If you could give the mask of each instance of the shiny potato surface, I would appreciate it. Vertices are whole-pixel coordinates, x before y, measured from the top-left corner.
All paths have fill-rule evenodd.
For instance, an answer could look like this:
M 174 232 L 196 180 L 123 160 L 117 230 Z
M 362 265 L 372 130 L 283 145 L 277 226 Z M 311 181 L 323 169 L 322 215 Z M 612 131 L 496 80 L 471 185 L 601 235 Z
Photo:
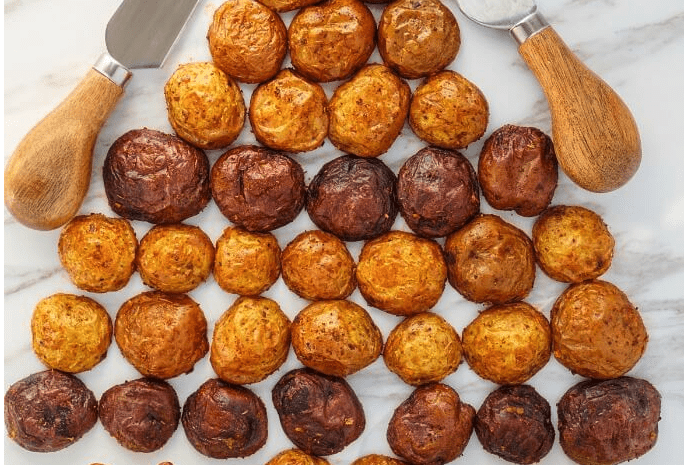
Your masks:
M 161 291 L 171 293 L 185 293 L 194 289 L 207 279 L 211 273 L 213 266 L 215 252 L 213 243 L 206 233 L 196 226 L 181 224 L 158 225 L 149 230 L 141 239 L 137 252 L 136 259 L 137 269 L 144 283 L 149 286 Z
M 450 9 L 438 0 L 423 0 L 419 2 L 412 0 L 397 0 L 389 4 L 383 11 L 378 26 L 378 49 L 385 63 L 403 77 L 409 79 L 424 77 L 441 71 L 455 59 L 460 47 L 460 31 L 457 21 Z
M 463 331 L 463 347 L 464 355 L 471 369 L 483 378 L 502 385 L 522 384 L 547 364 L 551 354 L 551 331 L 549 322 L 545 315 L 526 302 L 517 302 L 512 304 L 495 305 L 480 313 Z
M 58 252 L 61 263 L 75 286 L 85 291 L 101 293 L 119 290 L 126 286 L 135 270 L 135 258 L 138 242 L 131 224 L 125 219 L 108 217 L 102 214 L 95 213 L 88 215 L 79 215 L 70 220 L 61 230 L 58 242 Z
M 572 284 L 558 297 L 551 310 L 551 321 L 553 352 L 556 359 L 574 373 L 590 378 L 599 379 L 616 378 L 628 372 L 639 360 L 645 351 L 648 339 L 648 335 L 639 311 L 629 300 L 625 293 L 612 283 L 598 280 Z
M 489 119 L 489 108 L 487 100 L 479 88 L 473 83 L 454 71 L 445 70 L 426 78 L 416 89 L 410 102 L 409 117 L 409 123 L 415 134 L 421 139 L 435 146 L 450 149 L 462 149 L 481 138 L 486 130 Z
M 275 301 L 261 297 L 240 297 L 223 313 L 214 326 L 210 355 L 210 361 L 214 370 L 221 379 L 231 384 L 248 384 L 260 381 L 278 369 L 286 360 L 290 345 L 290 321 Z
M 282 272 L 283 279 L 288 288 L 301 297 L 312 301 L 347 298 L 356 288 L 355 262 L 344 242 L 333 234 L 318 230 L 300 232 L 283 250 L 281 258 Z
M 100 362 L 106 355 L 111 342 L 113 329 L 111 318 L 104 307 L 90 297 L 59 293 L 40 300 L 34 309 L 31 320 L 32 348 L 43 364 L 50 368 L 71 373 L 79 373 L 90 369 Z
M 498 216 L 489 214 L 481 214 L 463 227 L 447 237 L 444 248 L 448 267 L 448 278 L 451 285 L 468 300 L 481 303 L 499 304 L 521 300 L 527 296 L 533 287 L 536 271 L 534 250 L 530 238 L 521 230 Z
M 222 3 L 215 11 L 207 35 L 210 53 L 215 64 L 228 75 L 239 81 L 249 83 L 257 83 L 265 81 L 276 75 L 279 70 L 287 52 L 287 28 L 278 14 L 266 6 L 254 0 L 232 0 Z
M 532 237 L 539 266 L 550 277 L 560 282 L 575 283 L 597 278 L 606 272 L 611 265 L 615 246 L 615 240 L 600 215 L 582 206 L 572 206 L 558 205 L 546 209 L 535 222 L 532 232 Z
M 326 82 L 347 79 L 364 65 L 375 48 L 376 23 L 371 11 L 360 0 L 327 0 L 303 8 L 293 17 L 288 30 L 288 40 L 292 64 L 297 71 L 309 79 L 319 82 Z
M 260 3 L 264 4 L 274 11 L 279 12 L 286 12 L 299 9 L 320 2 L 320 0 L 260 0 Z
M 461 361 L 462 353 L 462 346 L 458 334 L 448 321 L 439 315 L 429 312 L 424 312 L 409 317 L 397 325 L 389 334 L 383 352 L 383 359 L 389 370 L 395 373 L 405 382 L 411 385 L 417 386 L 433 382 L 439 382 L 447 376 L 456 371 Z
M 406 462 L 393 457 L 388 456 L 379 454 L 371 454 L 360 457 L 353 461 L 351 465 L 406 465 Z
M 329 463 L 326 459 L 312 455 L 310 455 L 298 449 L 291 449 L 285 450 L 277 454 L 268 461 L 265 465 L 329 465 Z
M 291 326 L 292 345 L 297 357 L 302 364 L 324 374 L 342 377 L 353 374 L 369 365 L 379 357 L 383 346 L 382 334 L 367 311 L 356 303 L 345 300 L 330 300 L 311 303 L 297 314 Z
M 227 292 L 247 296 L 255 296 L 260 294 L 271 287 L 279 277 L 281 268 L 281 250 L 276 238 L 272 233 L 256 233 L 247 231 L 241 228 L 229 226 L 223 232 L 216 242 L 216 253 L 213 271 L 214 278 L 221 288 Z
M 178 136 L 195 146 L 204 149 L 215 149 L 227 146 L 237 138 L 244 126 L 246 109 L 242 93 L 235 81 L 211 62 L 195 62 L 180 65 L 167 81 L 164 87 L 164 94 L 166 103 L 168 120 Z
M 260 85 L 253 91 L 250 102 L 249 117 L 252 130 L 256 138 L 260 143 L 273 149 L 294 153 L 309 151 L 322 145 L 328 133 L 329 122 L 327 97 L 322 87 L 316 83 L 308 81 L 289 69 L 283 69 L 271 80 Z
M 441 247 L 437 242 L 402 231 L 391 231 L 364 244 L 357 265 L 356 276 L 360 293 L 370 305 L 396 315 L 411 315 L 426 311 L 433 307 L 442 295 L 447 277 L 447 268 Z
M 196 362 L 203 358 L 209 348 L 207 336 L 207 323 L 203 312 L 197 303 L 185 294 L 168 294 L 150 290 L 135 296 L 123 303 L 116 316 L 114 327 L 115 340 L 124 357 L 144 376 L 161 379 L 167 379 L 192 371 Z
M 339 150 L 363 157 L 376 157 L 386 152 L 391 146 L 402 130 L 409 109 L 410 89 L 407 83 L 383 64 L 369 64 L 364 67 L 349 80 L 338 86 L 329 102 L 330 118 L 329 139 Z

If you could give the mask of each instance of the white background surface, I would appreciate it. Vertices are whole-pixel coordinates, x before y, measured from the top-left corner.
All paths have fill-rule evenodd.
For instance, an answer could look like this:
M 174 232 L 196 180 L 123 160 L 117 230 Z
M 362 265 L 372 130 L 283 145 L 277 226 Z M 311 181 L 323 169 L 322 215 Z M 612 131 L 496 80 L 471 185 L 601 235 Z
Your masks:
M 651 338 L 646 353 L 630 374 L 651 381 L 663 396 L 659 441 L 653 450 L 632 464 L 645 465 L 675 464 L 684 450 L 684 337 L 684 177 L 681 136 L 684 129 L 684 7 L 680 0 L 634 0 L 626 3 L 603 0 L 539 0 L 540 9 L 576 54 L 616 89 L 633 112 L 642 133 L 643 161 L 638 173 L 625 187 L 606 195 L 582 191 L 561 174 L 553 204 L 580 204 L 602 215 L 616 239 L 615 259 L 604 278 L 624 290 L 641 312 Z M 104 49 L 104 32 L 107 21 L 118 5 L 118 0 L 5 0 L 5 70 L 4 147 L 6 160 L 24 134 L 72 90 Z M 43 368 L 30 348 L 29 320 L 36 301 L 57 292 L 84 294 L 73 286 L 60 266 L 56 248 L 59 231 L 37 232 L 18 225 L 5 209 L 4 242 L 4 388 Z M 450 2 L 461 28 L 462 48 L 451 67 L 479 86 L 489 101 L 491 115 L 486 136 L 505 123 L 536 126 L 550 134 L 548 107 L 538 85 L 519 57 L 514 42 L 506 32 L 486 29 L 469 21 Z M 161 69 L 137 71 L 100 136 L 94 152 L 92 185 L 80 212 L 113 214 L 106 203 L 100 168 L 109 145 L 125 131 L 146 126 L 168 132 L 162 86 L 179 63 L 210 59 L 205 37 L 212 13 L 221 2 L 202 0 L 180 40 Z M 150 454 L 132 453 L 119 446 L 98 423 L 83 439 L 58 453 L 28 453 L 4 436 L 5 464 L 77 465 L 98 462 L 113 465 L 156 464 L 167 459 L 177 465 L 219 463 L 196 452 L 187 441 L 181 427 L 162 450 Z M 361 437 L 339 454 L 327 458 L 333 464 L 347 464 L 363 454 L 391 452 L 385 438 L 386 425 L 395 407 L 412 392 L 379 361 L 348 379 L 366 409 L 367 428 Z M 282 431 L 269 396 L 273 384 L 288 370 L 300 366 L 292 351 L 281 371 L 251 387 L 265 402 L 269 416 L 269 440 L 263 449 L 247 459 L 230 459 L 228 463 L 261 464 L 291 445 Z M 80 377 L 98 397 L 109 387 L 139 376 L 112 343 L 106 360 Z M 551 403 L 556 424 L 555 404 L 568 388 L 581 380 L 553 360 L 528 382 Z M 457 390 L 463 400 L 478 408 L 486 395 L 497 386 L 480 379 L 464 364 L 444 381 Z M 483 307 L 467 302 L 448 285 L 434 311 L 445 317 L 460 332 Z M 225 293 L 211 279 L 190 294 L 202 306 L 211 327 L 236 297 Z M 547 315 L 564 286 L 551 281 L 538 270 L 535 288 L 527 300 Z M 405 159 L 424 146 L 406 126 L 400 139 L 382 158 L 396 173 Z M 206 356 L 192 373 L 170 380 L 183 403 L 187 396 L 214 374 Z M 121 303 L 145 289 L 136 273 L 126 288 L 116 293 L 90 295 L 106 307 L 113 319 Z M 201 226 L 214 241 L 229 223 L 212 202 L 202 213 L 186 222 Z M 323 163 L 341 154 L 328 141 L 320 150 L 295 156 L 305 166 L 307 183 Z M 277 301 L 291 319 L 306 305 L 279 281 L 265 295 Z M 458 463 L 490 465 L 507 463 L 485 452 L 474 435 Z M 293 223 L 274 232 L 282 248 L 300 231 L 314 227 L 304 211 Z M 368 308 L 385 337 L 400 319 L 367 306 L 357 290 L 350 298 Z M 543 464 L 569 464 L 557 441 Z M 498 214 L 530 233 L 532 221 L 508 212 Z M 462 152 L 476 165 L 483 138 Z M 247 125 L 236 144 L 255 142 Z M 151 225 L 134 222 L 139 240 Z M 353 256 L 358 257 L 361 243 L 348 244 Z M 254 86 L 241 85 L 247 102 Z M 369 6 L 378 19 L 383 6 Z M 208 152 L 212 164 L 222 151 Z M 400 217 L 393 228 L 407 230 Z M 337 83 L 324 86 L 329 96 Z M 370 61 L 381 61 L 377 50 Z M 483 199 L 482 211 L 492 212 Z M 293 12 L 282 15 L 288 24 Z

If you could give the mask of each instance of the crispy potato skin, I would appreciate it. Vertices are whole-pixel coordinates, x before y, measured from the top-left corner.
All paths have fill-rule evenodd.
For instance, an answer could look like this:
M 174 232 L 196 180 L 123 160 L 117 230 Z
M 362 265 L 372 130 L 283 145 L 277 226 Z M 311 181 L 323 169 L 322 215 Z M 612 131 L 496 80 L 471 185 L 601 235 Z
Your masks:
M 327 0 L 320 3 L 304 7 L 293 18 L 288 30 L 288 40 L 292 64 L 297 71 L 309 79 L 319 82 L 328 82 L 347 79 L 362 67 L 369 58 L 375 47 L 376 25 L 374 17 L 366 5 L 357 0 Z
M 224 72 L 210 62 L 194 62 L 180 65 L 165 84 L 164 91 L 169 122 L 179 137 L 202 149 L 215 149 L 227 146 L 237 138 L 244 126 L 246 109 L 242 93 L 238 85 Z
M 551 331 L 550 324 L 544 314 L 525 302 L 517 302 L 512 304 L 495 305 L 480 313 L 463 331 L 463 345 L 464 355 L 469 365 L 480 377 L 502 385 L 510 385 L 524 383 L 546 365 L 551 356 Z
M 457 332 L 445 319 L 438 315 L 430 312 L 424 312 L 409 317 L 397 325 L 389 334 L 383 352 L 383 358 L 388 369 L 396 374 L 406 383 L 416 386 L 440 381 L 450 374 L 456 371 L 461 361 L 462 353 L 461 342 Z
M 362 249 L 357 266 L 356 276 L 360 293 L 370 305 L 392 314 L 407 316 L 427 311 L 437 303 L 443 292 L 447 276 L 447 269 L 441 247 L 437 242 L 404 231 L 391 231 L 375 239 L 366 242 Z
M 553 352 L 556 359 L 574 373 L 590 378 L 599 379 L 616 378 L 628 372 L 639 360 L 645 351 L 648 340 L 648 335 L 640 314 L 624 293 L 614 285 L 605 281 L 594 280 L 571 284 L 558 298 L 551 309 L 551 320 Z
M 598 278 L 608 270 L 612 263 L 615 241 L 607 226 L 598 214 L 584 207 L 559 205 L 546 209 L 535 222 L 532 232 L 532 237 L 539 266 L 552 279 L 563 282 L 575 283 Z
M 260 0 L 260 2 L 268 7 L 274 11 L 279 12 L 284 12 L 291 11 L 303 8 L 310 5 L 315 4 L 320 2 L 320 0 Z
M 213 272 L 214 278 L 221 288 L 227 292 L 247 296 L 257 296 L 271 287 L 279 277 L 281 268 L 281 250 L 276 238 L 272 233 L 253 233 L 237 227 L 226 227 L 216 243 L 216 253 Z
M 382 334 L 366 310 L 353 302 L 345 300 L 330 300 L 311 303 L 297 314 L 291 328 L 293 348 L 298 359 L 306 366 L 328 375 L 342 377 L 353 374 L 369 365 L 379 357 L 383 346 Z
M 353 461 L 351 465 L 408 465 L 404 461 L 391 457 L 379 454 L 370 454 L 359 458 Z
M 484 135 L 489 119 L 489 111 L 488 102 L 478 87 L 458 73 L 449 70 L 445 70 L 428 77 L 416 89 L 411 100 L 408 118 L 410 126 L 419 138 L 435 146 L 450 149 L 462 149 L 479 139 Z
M 495 215 L 487 214 L 480 214 L 463 227 L 447 237 L 444 248 L 448 267 L 448 278 L 451 285 L 468 300 L 481 303 L 501 304 L 521 300 L 527 296 L 533 287 L 536 271 L 534 250 L 531 241 L 523 231 Z
M 101 293 L 119 290 L 126 286 L 135 270 L 135 258 L 138 242 L 131 224 L 123 218 L 110 218 L 98 213 L 80 215 L 73 218 L 61 230 L 58 242 L 58 252 L 61 263 L 75 286 L 85 291 Z
M 326 459 L 308 454 L 298 449 L 288 449 L 279 453 L 268 461 L 265 465 L 330 465 Z
M 260 381 L 278 369 L 286 360 L 290 345 L 290 321 L 274 300 L 261 297 L 240 297 L 221 316 L 215 324 L 211 346 L 210 361 L 214 370 L 221 379 L 231 384 L 248 384 Z
M 158 225 L 149 230 L 141 240 L 137 251 L 136 258 L 137 269 L 144 283 L 149 286 L 161 291 L 171 293 L 185 293 L 194 289 L 207 279 L 213 269 L 215 250 L 211 240 L 198 226 L 181 224 Z
M 115 339 L 123 355 L 142 375 L 160 379 L 167 379 L 192 371 L 196 362 L 203 358 L 209 348 L 207 337 L 207 323 L 202 310 L 189 296 L 182 294 L 168 294 L 155 291 L 150 291 L 135 296 L 128 300 L 120 307 L 115 320 L 114 329 Z
M 215 64 L 227 74 L 240 82 L 251 83 L 264 82 L 277 74 L 287 52 L 287 28 L 278 14 L 255 0 L 233 0 L 222 3 L 215 11 L 207 35 L 210 53 Z
M 386 152 L 391 146 L 402 130 L 408 112 L 411 92 L 407 83 L 383 64 L 369 64 L 356 73 L 350 80 L 343 83 L 335 90 L 329 103 L 330 119 L 329 140 L 340 150 L 363 157 L 376 157 Z
M 423 0 L 419 2 L 412 0 L 400 0 L 390 3 L 383 11 L 378 26 L 378 49 L 384 62 L 404 78 L 413 79 L 427 76 L 440 71 L 454 60 L 460 48 L 460 31 L 457 21 L 450 9 L 438 0 Z
M 333 234 L 318 230 L 312 230 L 300 233 L 287 245 L 283 251 L 281 259 L 283 279 L 290 290 L 303 298 L 314 301 L 318 300 L 345 299 L 356 289 L 355 262 L 344 242 Z
M 109 314 L 99 303 L 88 297 L 59 293 L 40 300 L 34 309 L 31 320 L 32 348 L 43 364 L 50 368 L 70 373 L 79 373 L 90 369 L 104 359 L 111 343 L 113 327 Z
M 258 86 L 252 94 L 249 111 L 250 124 L 256 138 L 259 142 L 273 149 L 295 153 L 313 150 L 322 145 L 328 133 L 329 122 L 327 97 L 322 87 L 316 83 L 308 81 L 290 69 L 283 69 L 271 80 Z

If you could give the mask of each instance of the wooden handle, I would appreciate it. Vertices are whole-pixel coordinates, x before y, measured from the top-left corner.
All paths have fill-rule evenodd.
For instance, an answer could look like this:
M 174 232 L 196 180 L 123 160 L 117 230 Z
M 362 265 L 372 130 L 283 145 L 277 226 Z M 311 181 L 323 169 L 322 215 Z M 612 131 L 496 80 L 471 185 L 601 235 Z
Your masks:
M 23 224 L 33 229 L 48 230 L 60 227 L 76 214 L 88 190 L 92 168 L 92 153 L 98 133 L 123 92 L 123 88 L 92 68 L 62 103 L 37 124 L 21 141 L 6 165 L 4 179 L 5 204 L 14 217 Z
M 520 45 L 519 52 L 537 78 L 547 98 L 551 114 L 554 145 L 560 166 L 573 181 L 583 188 L 595 192 L 608 192 L 621 187 L 636 173 L 641 160 L 641 145 L 637 126 L 630 111 L 614 90 L 583 64 L 579 60 L 550 26 L 536 33 Z

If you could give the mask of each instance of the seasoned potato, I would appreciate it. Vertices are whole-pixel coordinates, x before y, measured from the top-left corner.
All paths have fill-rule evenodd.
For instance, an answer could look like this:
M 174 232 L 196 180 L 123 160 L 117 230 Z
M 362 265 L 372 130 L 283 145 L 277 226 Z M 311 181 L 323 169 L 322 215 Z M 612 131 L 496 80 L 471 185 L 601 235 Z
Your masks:
M 257 83 L 265 81 L 276 75 L 279 70 L 287 52 L 287 28 L 278 14 L 266 6 L 254 0 L 231 0 L 223 3 L 215 10 L 208 34 L 209 49 L 215 64 L 231 77 L 246 83 Z
M 551 354 L 551 331 L 549 322 L 543 314 L 525 302 L 517 302 L 512 304 L 495 305 L 480 313 L 463 331 L 463 347 L 464 355 L 471 369 L 483 378 L 502 385 L 522 384 L 547 364 Z
M 425 312 L 408 317 L 394 328 L 389 335 L 383 353 L 384 361 L 389 370 L 397 374 L 404 382 L 416 386 L 440 381 L 457 369 L 461 361 L 462 353 L 461 341 L 456 331 L 445 319 L 438 315 L 430 312 Z
M 417 136 L 430 144 L 449 149 L 459 149 L 464 148 L 484 135 L 489 119 L 489 107 L 485 97 L 477 86 L 459 74 L 453 71 L 445 70 L 431 76 L 421 83 L 416 89 L 410 103 L 409 118 L 409 124 Z
M 265 465 L 330 465 L 328 461 L 323 458 L 311 455 L 308 454 L 298 449 L 288 449 L 279 453 L 268 461 Z
M 424 77 L 440 71 L 454 60 L 460 48 L 460 32 L 456 19 L 450 9 L 438 0 L 396 0 L 385 7 L 378 25 L 378 49 L 385 63 L 403 77 L 410 79 Z
M 351 301 L 343 300 L 329 300 L 311 303 L 298 313 L 292 324 L 291 331 L 293 348 L 298 359 L 306 366 L 328 375 L 343 377 L 354 373 L 368 366 L 380 356 L 383 343 L 381 332 L 365 309 Z
M 85 291 L 101 293 L 119 290 L 126 286 L 135 270 L 135 258 L 138 242 L 131 224 L 126 219 L 106 217 L 102 214 L 77 215 L 65 225 L 59 234 L 58 251 L 61 263 L 75 286 Z
M 638 361 L 645 351 L 648 339 L 647 332 L 639 312 L 618 287 L 606 281 L 593 280 L 570 285 L 557 299 L 551 311 L 551 321 L 553 352 L 556 359 L 574 373 L 590 378 L 601 379 L 615 378 L 628 372 Z
M 275 236 L 270 233 L 252 233 L 236 227 L 226 227 L 216 243 L 216 253 L 213 272 L 214 278 L 221 288 L 227 292 L 247 296 L 257 296 L 272 286 L 279 277 L 281 268 L 281 251 Z
M 299 73 L 313 81 L 328 82 L 348 78 L 365 64 L 375 48 L 376 23 L 371 11 L 360 0 L 327 0 L 320 3 L 302 8 L 292 20 L 288 30 L 288 39 L 292 64 Z
M 37 356 L 47 367 L 70 373 L 79 373 L 90 369 L 100 362 L 106 355 L 112 339 L 112 323 L 109 314 L 99 303 L 89 297 L 58 293 L 39 301 L 33 312 L 31 320 L 32 347 Z
M 164 91 L 169 122 L 179 137 L 202 149 L 217 149 L 231 144 L 239 135 L 244 125 L 246 112 L 245 103 L 239 86 L 226 74 L 212 63 L 206 62 L 181 64 L 165 84 Z
M 524 232 L 495 215 L 481 214 L 463 227 L 447 237 L 444 248 L 448 267 L 448 278 L 451 285 L 468 300 L 476 302 L 498 304 L 521 300 L 527 296 L 533 287 L 536 271 L 534 250 L 531 241 Z
M 257 140 L 262 144 L 274 149 L 295 153 L 313 150 L 323 144 L 328 132 L 329 122 L 327 97 L 321 85 L 308 81 L 289 69 L 283 69 L 271 80 L 258 86 L 252 93 L 249 112 L 249 117 L 252 130 Z
M 329 103 L 330 117 L 329 140 L 340 150 L 363 157 L 376 157 L 386 152 L 401 132 L 409 109 L 410 89 L 407 83 L 382 64 L 371 64 L 364 67 L 349 80 L 342 84 L 335 90 Z
M 547 209 L 539 217 L 533 226 L 532 238 L 540 268 L 549 276 L 557 281 L 574 283 L 597 278 L 606 272 L 612 263 L 615 241 L 607 226 L 598 214 L 584 207 L 559 205 Z
M 136 262 L 138 271 L 145 284 L 158 290 L 171 293 L 186 293 L 193 289 L 206 280 L 212 271 L 215 251 L 211 239 L 197 226 L 181 224 L 158 225 L 149 230 L 141 240 L 137 251 Z
M 391 457 L 379 454 L 370 454 L 359 458 L 353 461 L 351 465 L 406 465 L 406 463 L 398 459 Z
M 447 276 L 447 269 L 440 245 L 433 240 L 419 237 L 413 234 L 401 231 L 391 231 L 364 244 L 359 259 L 356 272 L 357 282 L 362 295 L 370 305 L 396 315 L 411 315 L 429 310 L 436 304 L 443 292 Z
M 320 0 L 260 0 L 260 3 L 264 4 L 270 8 L 274 11 L 279 12 L 285 12 L 295 10 L 320 2 Z
M 283 279 L 288 288 L 301 297 L 311 300 L 345 299 L 356 289 L 355 262 L 344 242 L 332 234 L 318 230 L 312 230 L 301 233 L 286 246 L 281 257 Z
M 221 379 L 231 384 L 248 384 L 260 381 L 278 369 L 286 360 L 290 345 L 290 321 L 275 301 L 261 297 L 239 297 L 217 321 L 214 328 L 210 356 L 210 361 L 214 370 Z

